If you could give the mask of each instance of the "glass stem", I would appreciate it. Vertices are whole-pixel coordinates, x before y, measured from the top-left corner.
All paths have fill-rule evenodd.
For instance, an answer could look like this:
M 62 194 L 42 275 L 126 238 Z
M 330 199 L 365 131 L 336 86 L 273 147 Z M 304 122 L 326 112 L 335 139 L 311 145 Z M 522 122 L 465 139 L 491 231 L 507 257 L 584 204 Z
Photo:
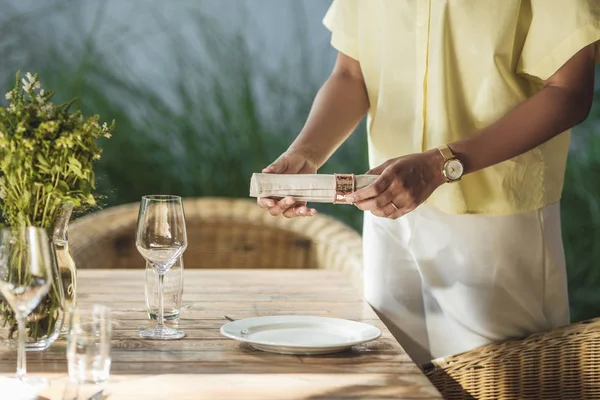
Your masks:
M 16 372 L 17 378 L 21 380 L 25 378 L 26 374 L 26 365 L 25 340 L 26 330 L 24 317 L 19 312 L 17 316 L 18 332 L 18 345 L 17 364 L 17 368 Z
M 158 314 L 157 318 L 158 322 L 158 327 L 164 327 L 164 295 L 163 290 L 164 278 L 164 274 L 160 273 L 159 276 L 159 288 L 158 286 L 159 298 Z

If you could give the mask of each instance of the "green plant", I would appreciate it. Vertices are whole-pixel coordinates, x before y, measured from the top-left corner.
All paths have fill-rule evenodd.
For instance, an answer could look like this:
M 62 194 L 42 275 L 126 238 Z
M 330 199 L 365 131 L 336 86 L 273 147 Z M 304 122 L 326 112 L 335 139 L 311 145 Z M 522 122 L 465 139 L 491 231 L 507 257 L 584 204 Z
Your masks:
M 94 163 L 100 158 L 101 152 L 96 140 L 102 137 L 109 138 L 115 125 L 100 124 L 98 115 L 85 119 L 80 111 L 70 111 L 71 103 L 56 105 L 52 102 L 54 91 L 44 92 L 37 75 L 27 74 L 23 80 L 17 72 L 16 86 L 5 95 L 9 102 L 7 107 L 0 107 L 0 219 L 3 225 L 10 227 L 33 226 L 51 229 L 63 204 L 72 203 L 77 210 L 97 205 L 93 192 L 95 185 Z M 44 314 L 43 318 L 28 324 L 29 335 L 35 339 L 53 330 L 56 321 L 54 310 L 58 305 L 59 298 L 55 287 L 37 310 L 37 314 Z M 0 307 L 3 318 L 2 323 L 16 326 L 14 315 L 8 305 L 2 301 Z M 10 271 L 19 275 L 21 271 Z
M 9 102 L 8 108 L 0 108 L 0 201 L 1 221 L 9 226 L 37 226 L 49 229 L 55 219 L 60 206 L 67 202 L 72 202 L 76 208 L 96 205 L 96 201 L 92 192 L 95 188 L 94 163 L 101 158 L 101 151 L 96 140 L 102 137 L 109 138 L 115 125 L 100 124 L 98 115 L 85 119 L 80 111 L 70 112 L 71 103 L 56 106 L 52 103 L 53 91 L 46 92 L 42 89 L 37 76 L 29 74 L 22 80 L 17 72 L 17 82 L 13 90 L 5 94 Z

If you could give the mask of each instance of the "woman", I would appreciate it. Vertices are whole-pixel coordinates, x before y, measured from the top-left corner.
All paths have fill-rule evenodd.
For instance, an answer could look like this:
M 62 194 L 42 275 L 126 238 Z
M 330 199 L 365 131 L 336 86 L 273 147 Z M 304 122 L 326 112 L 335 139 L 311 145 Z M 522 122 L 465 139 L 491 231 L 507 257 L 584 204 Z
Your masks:
M 600 58 L 600 7 L 597 0 L 334 0 L 323 22 L 332 33 L 332 44 L 339 52 L 333 71 L 318 93 L 304 128 L 286 152 L 263 171 L 267 173 L 316 173 L 368 112 L 370 174 L 380 175 L 375 183 L 352 194 L 347 200 L 364 211 L 365 296 L 415 362 L 424 363 L 434 358 L 455 354 L 494 341 L 545 330 L 569 323 L 565 263 L 561 237 L 559 208 L 571 128 L 586 119 L 592 104 L 595 62 Z M 316 211 L 288 197 L 279 201 L 264 198 L 257 201 L 272 214 L 289 217 L 314 215 Z

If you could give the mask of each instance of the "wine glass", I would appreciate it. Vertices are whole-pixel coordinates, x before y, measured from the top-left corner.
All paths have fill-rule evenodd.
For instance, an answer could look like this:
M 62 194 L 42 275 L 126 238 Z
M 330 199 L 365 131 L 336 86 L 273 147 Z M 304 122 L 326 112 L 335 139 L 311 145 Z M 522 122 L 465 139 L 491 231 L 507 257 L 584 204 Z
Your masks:
M 0 293 L 14 312 L 18 327 L 18 348 L 16 378 L 30 386 L 43 387 L 48 385 L 48 381 L 44 378 L 26 377 L 26 358 L 25 345 L 26 329 L 25 322 L 26 318 L 39 304 L 41 300 L 48 292 L 52 281 L 51 262 L 51 250 L 49 241 L 45 229 L 33 227 L 16 227 L 0 229 Z
M 164 326 L 164 296 L 163 287 L 165 274 L 175 263 L 184 252 L 187 246 L 187 238 L 184 214 L 181 197 L 169 195 L 151 195 L 142 197 L 138 218 L 136 236 L 136 246 L 139 252 L 156 271 L 159 276 L 159 285 L 158 289 L 159 299 L 157 322 L 157 327 L 140 330 L 139 334 L 142 338 L 162 340 L 179 339 L 185 336 L 183 331 Z

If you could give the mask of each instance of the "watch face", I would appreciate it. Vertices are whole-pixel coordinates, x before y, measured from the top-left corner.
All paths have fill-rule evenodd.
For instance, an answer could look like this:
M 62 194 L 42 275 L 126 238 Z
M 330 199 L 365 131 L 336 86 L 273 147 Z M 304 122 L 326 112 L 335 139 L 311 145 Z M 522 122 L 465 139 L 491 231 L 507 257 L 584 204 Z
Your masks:
M 461 178 L 463 174 L 464 171 L 462 163 L 456 159 L 452 159 L 447 162 L 444 167 L 444 171 L 446 176 L 449 180 L 457 180 Z

